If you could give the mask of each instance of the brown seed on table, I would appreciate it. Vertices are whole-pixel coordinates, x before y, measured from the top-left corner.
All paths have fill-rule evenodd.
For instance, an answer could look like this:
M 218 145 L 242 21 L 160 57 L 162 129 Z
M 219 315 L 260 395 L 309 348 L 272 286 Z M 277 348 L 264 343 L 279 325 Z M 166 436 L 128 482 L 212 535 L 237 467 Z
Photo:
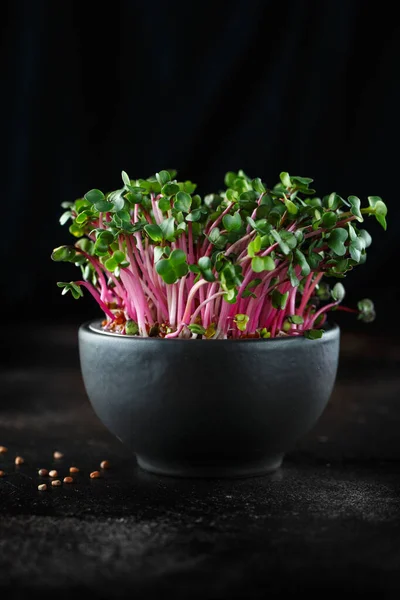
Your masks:
M 20 456 L 17 456 L 15 459 L 15 463 L 16 465 L 20 465 L 24 463 L 24 458 Z
M 95 471 L 90 473 L 90 478 L 94 479 L 95 478 L 99 478 L 101 477 L 101 473 L 99 471 Z
M 47 476 L 49 473 L 47 469 L 43 468 L 41 468 L 40 470 L 39 468 L 38 475 L 41 476 Z
M 47 485 L 45 484 L 42 484 L 38 485 L 38 490 L 41 491 L 46 491 L 47 489 Z
M 107 469 L 111 467 L 111 465 L 110 461 L 106 460 L 105 460 L 101 462 L 100 467 L 103 469 Z
M 64 477 L 63 481 L 68 484 L 69 483 L 73 483 L 74 481 L 72 477 L 66 476 L 68 477 Z
M 64 454 L 58 451 L 55 451 L 53 454 L 54 459 L 62 459 L 64 455 Z
M 62 485 L 61 480 L 56 479 L 55 481 L 54 479 L 51 483 L 52 486 L 57 487 Z
M 56 470 L 52 470 L 49 472 L 49 476 L 53 478 L 53 477 L 57 477 L 58 476 L 58 472 Z
M 8 450 L 8 448 L 4 446 L 0 446 L 0 454 L 5 454 Z
M 0 477 L 4 477 L 5 476 L 5 472 L 2 470 L 0 470 Z
M 70 467 L 69 469 L 70 473 L 77 473 L 79 472 L 79 468 L 77 467 Z

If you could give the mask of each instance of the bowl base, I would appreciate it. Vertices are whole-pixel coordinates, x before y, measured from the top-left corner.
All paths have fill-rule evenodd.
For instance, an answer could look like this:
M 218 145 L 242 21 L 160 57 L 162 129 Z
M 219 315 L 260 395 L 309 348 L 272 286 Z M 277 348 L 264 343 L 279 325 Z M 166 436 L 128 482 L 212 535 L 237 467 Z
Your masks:
M 283 454 L 268 456 L 262 459 L 237 463 L 211 464 L 201 464 L 178 462 L 165 462 L 146 458 L 136 455 L 137 460 L 139 467 L 145 471 L 158 475 L 182 478 L 242 478 L 260 476 L 273 472 L 281 466 L 283 458 Z

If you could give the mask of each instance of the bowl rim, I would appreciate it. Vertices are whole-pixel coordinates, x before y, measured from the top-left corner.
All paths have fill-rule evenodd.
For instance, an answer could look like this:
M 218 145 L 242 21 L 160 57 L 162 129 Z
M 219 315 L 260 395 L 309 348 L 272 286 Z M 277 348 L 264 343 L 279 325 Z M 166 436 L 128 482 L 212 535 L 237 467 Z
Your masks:
M 313 340 L 308 339 L 303 336 L 291 336 L 268 339 L 256 338 L 234 339 L 219 339 L 199 340 L 213 344 L 224 344 L 230 346 L 234 343 L 236 345 L 248 344 L 252 343 L 257 344 L 292 344 L 295 342 L 302 344 L 304 343 L 308 344 L 323 343 L 336 339 L 340 337 L 340 327 L 335 323 L 328 323 L 324 330 L 323 337 Z M 134 342 L 141 343 L 165 343 L 165 341 L 172 342 L 175 344 L 186 344 L 197 340 L 190 339 L 174 338 L 167 340 L 157 337 L 144 337 L 133 335 L 122 335 L 119 333 L 104 331 L 100 326 L 102 319 L 97 318 L 86 321 L 80 325 L 79 331 L 102 337 L 107 337 L 119 339 L 125 343 L 130 343 Z

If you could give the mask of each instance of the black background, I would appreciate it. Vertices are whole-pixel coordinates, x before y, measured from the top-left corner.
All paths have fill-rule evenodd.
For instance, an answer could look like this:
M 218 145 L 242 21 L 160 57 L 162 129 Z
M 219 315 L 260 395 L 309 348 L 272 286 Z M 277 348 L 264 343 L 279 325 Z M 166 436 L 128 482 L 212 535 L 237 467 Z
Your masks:
M 74 266 L 50 262 L 52 248 L 72 240 L 67 228 L 59 227 L 60 202 L 80 197 L 94 186 L 106 191 L 120 186 L 120 172 L 124 168 L 131 177 L 145 177 L 164 168 L 177 168 L 179 176 L 198 182 L 200 194 L 218 190 L 226 171 L 242 168 L 252 177 L 259 176 L 273 186 L 282 170 L 314 178 L 317 193 L 356 194 L 366 202 L 366 195 L 381 195 L 389 207 L 389 226 L 386 234 L 372 218 L 366 222 L 373 239 L 367 263 L 347 275 L 348 306 L 367 295 L 376 301 L 378 320 L 370 326 L 358 324 L 354 318 L 340 315 L 339 320 L 346 328 L 397 331 L 396 310 L 399 205 L 397 198 L 400 85 L 399 26 L 389 3 L 354 0 L 337 1 L 264 0 L 197 2 L 158 1 L 97 3 L 70 1 L 60 2 L 33 1 L 4 2 L 2 25 L 2 102 L 3 132 L 2 189 L 3 215 L 1 240 L 3 318 L 70 321 L 78 322 L 99 313 L 90 297 L 77 301 L 60 295 L 56 280 L 71 280 L 78 274 Z

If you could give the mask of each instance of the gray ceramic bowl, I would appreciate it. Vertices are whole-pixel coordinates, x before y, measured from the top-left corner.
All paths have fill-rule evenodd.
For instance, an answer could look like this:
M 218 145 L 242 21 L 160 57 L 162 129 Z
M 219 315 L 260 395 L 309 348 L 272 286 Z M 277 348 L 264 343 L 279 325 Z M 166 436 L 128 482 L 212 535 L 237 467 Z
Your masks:
M 124 336 L 102 332 L 98 321 L 82 325 L 79 331 L 79 343 L 82 374 L 87 393 L 95 411 L 107 428 L 135 452 L 140 466 L 145 470 L 164 475 L 195 477 L 236 477 L 263 474 L 280 466 L 284 453 L 292 448 L 297 440 L 310 430 L 326 407 L 334 385 L 338 362 L 340 332 L 337 326 L 330 327 L 319 340 L 309 340 L 302 337 L 267 340 L 170 340 Z

